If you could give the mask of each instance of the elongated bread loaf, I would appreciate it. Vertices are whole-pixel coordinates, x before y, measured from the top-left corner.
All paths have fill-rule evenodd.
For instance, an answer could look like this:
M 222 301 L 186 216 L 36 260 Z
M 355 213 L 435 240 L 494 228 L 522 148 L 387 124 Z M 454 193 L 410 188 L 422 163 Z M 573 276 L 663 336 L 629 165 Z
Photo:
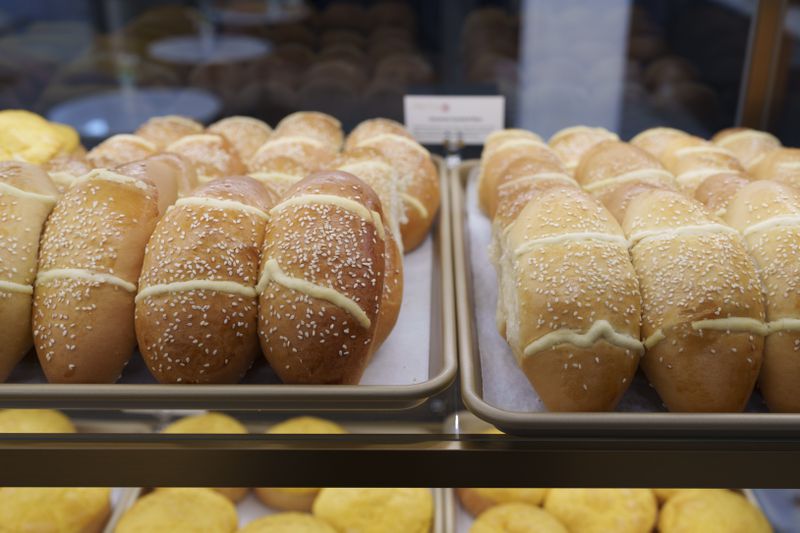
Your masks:
M 286 383 L 358 384 L 371 356 L 384 282 L 386 229 L 383 224 L 380 201 L 370 187 L 351 174 L 335 171 L 314 173 L 296 184 L 282 202 L 270 210 L 272 220 L 267 229 L 258 286 L 259 300 L 259 333 L 262 350 L 275 372 Z
M 27 163 L 7 161 L 0 163 L 0 340 L 0 382 L 5 381 L 14 367 L 32 347 L 31 320 L 33 285 L 36 275 L 40 236 L 45 222 L 58 198 L 58 191 L 45 172 L 38 167 Z
M 140 351 L 151 373 L 161 383 L 236 383 L 243 377 L 259 353 L 257 330 L 257 299 L 256 292 L 260 255 L 270 209 L 277 200 L 277 194 L 251 178 L 236 177 L 216 180 L 177 202 L 158 224 L 147 246 L 136 301 L 136 332 Z
M 111 168 L 156 154 L 158 150 L 156 146 L 145 138 L 129 134 L 119 134 L 108 138 L 88 152 L 86 158 L 91 166 L 97 168 Z
M 47 223 L 42 237 L 38 271 L 34 292 L 33 331 L 36 350 L 47 379 L 51 382 L 94 383 L 108 383 L 116 381 L 135 348 L 134 319 L 134 299 L 146 245 L 158 218 L 157 190 L 151 183 L 98 168 L 74 183 L 56 205 Z
M 699 138 L 690 136 L 677 139 L 669 144 L 662 155 L 661 161 L 665 168 L 673 173 L 680 191 L 689 196 L 694 196 L 695 191 L 700 187 L 705 179 L 716 174 L 744 174 L 745 170 L 735 156 L 726 149 Z
M 413 250 L 423 242 L 432 225 L 440 205 L 440 189 L 438 172 L 428 151 L 417 142 L 404 136 L 395 134 L 382 134 L 364 139 L 358 147 L 368 147 L 378 150 L 398 173 L 400 193 L 405 209 L 405 219 L 401 221 L 401 232 L 403 248 L 406 252 Z
M 277 193 L 280 197 L 284 196 L 291 187 L 310 173 L 309 169 L 297 160 L 285 156 L 277 155 L 271 158 L 259 160 L 257 169 L 251 168 L 249 176 L 266 185 Z
M 737 192 L 751 181 L 748 176 L 738 173 L 723 173 L 719 174 L 715 174 L 705 179 L 696 190 L 694 195 L 695 199 L 704 204 L 709 211 L 717 216 L 722 217 L 725 215 L 728 205 Z
M 584 154 L 595 145 L 601 142 L 609 140 L 618 140 L 618 135 L 603 128 L 595 128 L 584 126 L 575 126 L 562 129 L 557 132 L 548 140 L 548 144 L 555 152 L 561 160 L 568 172 L 572 175 Z
M 343 144 L 344 136 L 340 121 L 330 115 L 320 112 L 310 111 L 294 112 L 283 118 L 277 125 L 274 132 L 274 138 L 289 137 L 304 137 L 313 139 L 323 144 L 328 151 L 338 152 Z
M 664 190 L 651 190 L 638 195 L 629 204 L 623 220 L 623 229 L 632 246 L 631 253 L 641 289 L 643 312 L 642 332 L 647 352 L 642 361 L 642 368 L 668 408 L 673 411 L 742 411 L 752 391 L 762 362 L 764 310 L 759 279 L 738 233 L 709 213 L 699 202 L 675 192 Z
M 247 162 L 264 143 L 268 140 L 272 133 L 272 129 L 264 122 L 255 118 L 243 116 L 230 116 L 212 124 L 207 128 L 207 132 L 223 136 L 234 149 L 242 162 Z
M 639 334 L 641 312 L 640 297 L 636 277 L 628 255 L 627 242 L 619 226 L 606 209 L 581 190 L 570 188 L 551 188 L 534 197 L 521 212 L 503 238 L 499 274 L 503 297 L 498 299 L 498 314 L 506 323 L 506 338 L 522 369 L 548 409 L 556 411 L 596 411 L 613 409 L 631 382 L 643 350 Z
M 245 171 L 245 167 L 233 147 L 223 136 L 210 133 L 202 133 L 183 136 L 168 146 L 165 151 L 174 153 L 184 158 L 194 166 L 200 183 L 206 183 L 214 179 L 242 175 Z
M 755 179 L 776 181 L 796 188 L 800 188 L 800 148 L 779 148 L 768 153 L 753 163 L 750 169 L 752 174 Z
M 682 131 L 673 128 L 659 127 L 644 130 L 630 140 L 631 144 L 648 152 L 658 159 L 661 159 L 663 152 L 671 142 L 679 138 L 687 137 L 689 135 Z
M 402 124 L 393 120 L 384 118 L 375 118 L 366 120 L 358 124 L 348 136 L 344 147 L 346 151 L 356 148 L 360 143 L 368 138 L 385 133 L 390 133 L 400 135 L 413 140 L 413 137 Z
M 758 270 L 763 287 L 768 325 L 764 351 L 764 360 L 760 376 L 760 388 L 771 411 L 781 412 L 800 412 L 800 192 L 785 185 L 768 181 L 756 181 L 743 186 L 737 192 L 729 205 L 726 217 L 727 222 L 740 231 Z
M 161 154 L 117 167 L 113 171 L 120 174 L 148 181 L 156 187 L 158 195 L 159 216 L 163 216 L 167 209 L 177 200 L 179 193 L 179 183 L 184 182 L 187 178 L 183 171 L 187 165 L 181 165 L 181 158 L 173 154 Z
M 136 130 L 135 134 L 148 140 L 155 146 L 157 150 L 165 150 L 169 145 L 185 136 L 202 133 L 204 127 L 199 122 L 179 115 L 165 115 L 150 118 L 145 122 Z
M 760 159 L 770 152 L 781 147 L 780 141 L 774 136 L 766 132 L 747 128 L 737 127 L 723 129 L 712 137 L 711 141 L 718 146 L 722 147 L 729 150 L 737 157 L 744 168 L 749 170 Z

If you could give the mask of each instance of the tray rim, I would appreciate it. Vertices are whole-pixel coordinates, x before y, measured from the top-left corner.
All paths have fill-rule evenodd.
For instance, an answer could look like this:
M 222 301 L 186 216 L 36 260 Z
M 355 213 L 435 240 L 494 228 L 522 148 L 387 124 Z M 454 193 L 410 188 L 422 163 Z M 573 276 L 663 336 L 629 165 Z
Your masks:
M 16 407 L 52 407 L 63 409 L 199 409 L 294 411 L 313 409 L 328 411 L 406 410 L 420 405 L 455 381 L 458 368 L 455 316 L 449 174 L 443 159 L 437 155 L 431 155 L 439 171 L 441 194 L 440 208 L 434 231 L 434 264 L 438 263 L 438 274 L 433 270 L 432 291 L 440 302 L 439 316 L 431 316 L 431 323 L 440 322 L 441 365 L 437 373 L 418 383 L 403 385 L 297 385 L 275 384 L 186 385 L 168 384 L 104 384 L 0 383 L 0 404 L 3 408 Z M 440 287 L 436 287 L 437 276 Z
M 493 406 L 483 399 L 480 356 L 475 338 L 472 276 L 466 228 L 465 189 L 470 173 L 479 165 L 479 159 L 470 159 L 451 169 L 451 208 L 453 235 L 454 274 L 456 286 L 456 302 L 461 393 L 464 404 L 472 413 L 507 433 L 531 436 L 564 437 L 623 437 L 688 438 L 742 436 L 757 438 L 776 437 L 800 437 L 800 413 L 691 413 L 645 412 L 572 413 L 544 412 L 515 412 Z

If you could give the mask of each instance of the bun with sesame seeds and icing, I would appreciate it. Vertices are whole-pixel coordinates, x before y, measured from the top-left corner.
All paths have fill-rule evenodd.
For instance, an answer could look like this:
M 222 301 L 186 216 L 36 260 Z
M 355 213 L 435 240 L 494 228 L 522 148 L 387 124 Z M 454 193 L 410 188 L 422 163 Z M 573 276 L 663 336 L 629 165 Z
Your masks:
M 151 118 L 141 125 L 135 132 L 135 134 L 150 141 L 159 151 L 163 151 L 171 144 L 185 136 L 203 133 L 203 126 L 198 122 L 189 118 L 175 115 L 167 115 L 165 116 L 158 116 Z
M 197 174 L 193 165 L 184 158 L 176 154 L 165 152 L 116 168 L 121 173 L 133 177 L 150 179 L 157 187 L 161 196 L 163 188 L 172 189 L 171 180 L 175 179 L 177 187 L 177 197 L 182 197 L 188 195 L 197 188 L 198 184 Z M 159 205 L 169 205 L 175 202 L 166 203 L 163 198 L 159 198 Z M 168 192 L 169 199 L 173 197 L 173 192 Z M 161 182 L 165 182 L 159 187 Z
M 688 137 L 690 135 L 678 129 L 662 127 L 646 129 L 631 139 L 630 144 L 631 144 L 646 151 L 655 157 L 660 160 L 664 151 L 671 142 L 680 138 Z
M 291 137 L 303 137 L 315 140 L 322 144 L 328 151 L 338 152 L 341 148 L 345 137 L 339 120 L 324 113 L 312 111 L 301 111 L 285 116 L 277 125 L 274 132 L 274 138 Z
M 88 152 L 86 158 L 90 165 L 95 168 L 112 168 L 127 163 L 143 159 L 152 155 L 156 154 L 158 150 L 156 146 L 145 138 L 129 134 L 119 134 L 108 138 Z
M 508 141 L 526 139 L 544 143 L 543 139 L 535 133 L 527 130 L 516 128 L 505 129 L 497 130 L 489 134 L 485 139 L 482 154 L 482 158 L 488 158 L 496 149 L 504 144 Z
M 351 174 L 337 171 L 327 171 L 313 174 L 294 185 L 282 202 L 270 210 L 271 220 L 267 230 L 257 291 L 259 295 L 259 334 L 263 352 L 275 372 L 284 383 L 327 384 L 358 384 L 373 352 L 376 327 L 379 319 L 385 272 L 386 231 L 383 222 L 380 200 L 369 186 Z
M 774 136 L 766 132 L 747 128 L 737 127 L 735 128 L 727 128 L 720 131 L 712 137 L 711 142 L 730 151 L 737 157 L 744 168 L 748 170 L 761 158 L 768 153 L 781 147 L 780 141 Z
M 382 133 L 365 139 L 359 143 L 358 147 L 370 147 L 380 152 L 398 174 L 400 194 L 403 202 L 405 217 L 399 222 L 404 252 L 409 252 L 415 249 L 425 240 L 432 225 L 439 208 L 441 196 L 438 171 L 427 149 L 412 139 L 405 136 L 392 133 Z
M 251 178 L 235 177 L 216 180 L 177 202 L 158 224 L 147 246 L 136 299 L 136 333 L 140 350 L 149 370 L 158 381 L 164 383 L 236 383 L 243 377 L 258 355 L 256 284 L 258 280 L 260 252 L 269 218 L 269 210 L 277 200 L 277 194 Z
M 702 183 L 695 191 L 694 198 L 704 204 L 709 211 L 719 217 L 724 217 L 730 202 L 737 191 L 752 181 L 747 176 L 736 173 L 719 173 L 711 176 L 705 179 Z
M 166 151 L 171 152 L 183 157 L 194 166 L 198 179 L 201 184 L 220 178 L 236 176 L 244 174 L 246 169 L 233 147 L 223 136 L 211 133 L 202 133 L 184 136 L 166 147 Z
M 764 296 L 768 329 L 764 350 L 764 360 L 759 379 L 760 389 L 771 411 L 778 412 L 800 412 L 800 192 L 790 187 L 771 181 L 755 181 L 741 187 L 730 202 L 725 218 L 727 222 L 742 233 L 744 241 L 760 275 Z
M 565 128 L 557 132 L 548 140 L 548 144 L 560 158 L 568 172 L 572 175 L 584 154 L 595 145 L 603 141 L 610 140 L 618 140 L 618 135 L 603 128 L 595 128 L 584 126 L 575 126 L 573 127 Z
M 270 187 L 282 198 L 292 186 L 310 173 L 308 168 L 300 162 L 289 157 L 278 155 L 267 159 L 263 159 L 259 161 L 256 167 L 250 167 L 251 170 L 248 175 Z
M 31 329 L 31 314 L 33 298 L 33 286 L 38 267 L 37 261 L 42 230 L 48 216 L 58 200 L 58 191 L 46 173 L 40 167 L 24 162 L 7 161 L 0 163 L 0 340 L 0 382 L 5 381 L 15 366 L 30 350 L 33 344 Z
M 217 134 L 226 138 L 236 151 L 241 161 L 245 162 L 250 160 L 257 150 L 262 145 L 268 140 L 272 133 L 272 129 L 263 121 L 251 117 L 241 116 L 232 116 L 213 123 L 207 128 L 206 132 Z
M 643 349 L 639 334 L 641 308 L 638 284 L 627 250 L 628 242 L 618 224 L 605 208 L 585 193 L 575 188 L 554 187 L 537 194 L 521 211 L 515 221 L 500 235 L 498 276 L 500 289 L 497 312 L 498 324 L 523 371 L 548 409 L 554 411 L 612 411 L 630 384 L 638 366 Z
M 354 149 L 364 140 L 385 133 L 397 134 L 413 140 L 413 137 L 402 124 L 393 120 L 385 118 L 376 118 L 363 121 L 356 126 L 347 137 L 344 148 L 347 151 Z
M 687 136 L 672 141 L 665 149 L 660 160 L 665 168 L 674 174 L 679 190 L 689 196 L 693 196 L 697 188 L 701 186 L 704 180 L 717 174 L 739 174 L 744 176 L 745 170 L 737 158 L 726 149 L 697 137 Z
M 252 173 L 266 171 L 272 165 L 272 161 L 278 157 L 285 157 L 291 159 L 312 171 L 324 170 L 335 160 L 337 152 L 322 142 L 314 138 L 299 136 L 286 136 L 280 137 L 274 136 L 257 150 L 248 163 L 248 171 Z
M 70 153 L 56 156 L 41 166 L 48 174 L 58 190 L 59 194 L 63 194 L 75 179 L 91 171 L 92 167 L 86 157 L 85 153 Z
M 642 337 L 647 351 L 642 360 L 642 368 L 669 410 L 699 412 L 741 412 L 750 396 L 761 366 L 764 342 L 764 308 L 759 279 L 738 232 L 707 211 L 699 202 L 675 192 L 659 189 L 642 192 L 632 199 L 627 207 L 622 225 L 631 246 L 631 255 L 638 278 L 642 297 Z
M 770 180 L 782 183 L 796 188 L 800 188 L 800 148 L 779 148 L 765 154 L 752 164 L 750 171 L 755 179 L 762 180 Z
M 146 244 L 158 219 L 158 192 L 150 182 L 102 169 L 96 169 L 76 181 L 57 203 L 47 222 L 42 236 L 37 275 L 34 288 L 33 317 L 34 342 L 39 360 L 48 381 L 62 383 L 110 383 L 116 381 L 133 352 L 136 343 L 134 331 L 134 299 Z

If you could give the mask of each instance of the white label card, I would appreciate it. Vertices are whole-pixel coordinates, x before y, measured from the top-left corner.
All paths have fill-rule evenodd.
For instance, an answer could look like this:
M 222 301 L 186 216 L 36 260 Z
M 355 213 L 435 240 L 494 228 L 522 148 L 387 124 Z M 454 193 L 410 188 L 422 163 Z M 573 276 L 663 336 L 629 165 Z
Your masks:
M 489 134 L 504 127 L 505 100 L 503 96 L 471 96 L 405 95 L 404 101 L 405 125 L 419 143 L 428 144 L 462 143 L 468 145 L 481 145 Z

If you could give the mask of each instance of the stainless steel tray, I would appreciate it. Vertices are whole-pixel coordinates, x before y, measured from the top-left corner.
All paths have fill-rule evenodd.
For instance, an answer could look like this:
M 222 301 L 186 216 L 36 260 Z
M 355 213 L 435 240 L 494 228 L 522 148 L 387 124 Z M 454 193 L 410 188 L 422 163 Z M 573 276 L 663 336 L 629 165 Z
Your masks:
M 437 489 L 432 489 L 434 501 L 434 516 L 430 533 L 450 533 L 455 530 L 446 528 L 448 517 L 451 513 L 449 508 L 446 504 L 446 492 L 450 489 Z M 116 507 L 111 519 L 105 529 L 103 533 L 113 533 L 115 528 L 121 517 L 135 502 L 139 498 L 143 491 L 140 487 L 133 489 L 129 489 Z M 237 508 L 241 517 L 244 506 L 247 506 L 247 513 L 260 506 L 263 510 L 263 514 L 274 512 L 264 505 L 259 501 L 253 502 L 257 499 L 252 492 L 247 495 L 246 499 L 238 503 Z
M 453 218 L 453 237 L 459 348 L 462 398 L 467 408 L 479 417 L 507 433 L 535 437 L 560 438 L 607 438 L 634 437 L 642 439 L 653 438 L 714 438 L 735 437 L 739 439 L 775 438 L 784 440 L 800 438 L 800 414 L 779 414 L 763 412 L 689 414 L 658 411 L 647 412 L 575 413 L 534 412 L 513 411 L 500 408 L 487 402 L 483 395 L 482 369 L 476 331 L 472 265 L 470 255 L 470 237 L 467 224 L 466 187 L 471 174 L 478 164 L 477 159 L 465 162 L 451 171 L 451 211 Z
M 441 207 L 432 231 L 433 247 L 431 270 L 431 296 L 430 345 L 428 353 L 428 380 L 406 385 L 286 385 L 274 382 L 264 383 L 248 375 L 243 383 L 232 385 L 165 385 L 154 383 L 125 383 L 125 373 L 120 384 L 45 384 L 37 363 L 30 356 L 15 371 L 9 383 L 0 384 L 0 407 L 53 407 L 63 409 L 227 409 L 231 410 L 316 411 L 396 410 L 409 409 L 424 403 L 430 397 L 444 390 L 454 381 L 457 371 L 454 296 L 453 292 L 451 227 L 448 175 L 441 158 L 436 157 L 442 189 Z M 126 372 L 148 375 L 141 358 L 136 356 Z M 259 361 L 261 375 L 270 372 L 263 361 Z

